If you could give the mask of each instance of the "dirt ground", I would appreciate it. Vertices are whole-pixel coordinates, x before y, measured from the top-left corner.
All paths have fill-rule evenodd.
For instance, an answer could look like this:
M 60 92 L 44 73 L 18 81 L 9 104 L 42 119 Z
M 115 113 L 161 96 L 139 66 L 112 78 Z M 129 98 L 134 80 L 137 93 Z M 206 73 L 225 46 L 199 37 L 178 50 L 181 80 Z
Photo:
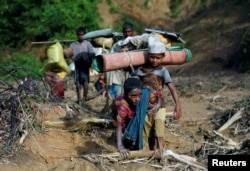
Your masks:
M 110 170 L 145 170 L 149 171 L 153 170 L 157 170 L 157 167 L 153 167 L 145 163 L 136 163 L 121 164 L 121 162 L 99 161 L 100 163 L 91 162 L 80 156 L 84 155 L 97 154 L 102 155 L 116 152 L 114 133 L 115 127 L 98 127 L 86 131 L 80 131 L 82 127 L 77 127 L 71 130 L 67 129 L 54 128 L 44 125 L 42 130 L 30 131 L 27 137 L 17 153 L 10 157 L 1 160 L 1 170 L 16 170 L 20 171 L 47 170 L 87 170 L 85 171 L 99 170 L 98 165 L 102 164 L 109 166 Z M 194 157 L 197 150 L 203 145 L 204 137 L 203 131 L 211 132 L 219 128 L 211 121 L 219 111 L 225 111 L 228 109 L 232 109 L 236 102 L 248 98 L 250 92 L 246 85 L 250 83 L 250 76 L 246 74 L 228 73 L 223 71 L 223 77 L 221 77 L 224 86 L 215 92 L 211 92 L 211 80 L 204 75 L 198 75 L 187 77 L 178 76 L 173 78 L 179 93 L 182 106 L 183 116 L 180 120 L 175 120 L 168 116 L 166 120 L 165 149 L 171 150 L 176 153 Z M 66 114 L 64 105 L 60 104 L 47 104 L 42 106 L 39 116 L 45 121 L 61 120 Z M 105 105 L 100 96 L 87 102 L 87 108 L 97 112 Z M 169 105 L 167 109 L 170 113 L 173 109 L 173 103 L 167 89 L 166 91 L 166 100 Z M 71 99 L 73 103 L 76 99 L 74 91 L 66 91 L 66 99 Z M 237 142 L 242 142 L 241 135 L 229 135 L 229 138 Z M 146 142 L 144 142 L 144 150 L 148 150 Z M 81 111 L 82 118 L 87 112 Z
M 226 113 L 230 110 L 236 113 L 239 108 L 235 108 L 235 103 L 249 99 L 250 91 L 250 75 L 246 73 L 239 73 L 229 68 L 225 67 L 227 56 L 233 53 L 240 39 L 244 32 L 244 28 L 249 27 L 249 23 L 236 23 L 237 20 L 235 14 L 223 16 L 226 25 L 220 33 L 216 30 L 212 33 L 206 30 L 211 23 L 215 23 L 219 20 L 214 16 L 220 16 L 222 9 L 216 9 L 213 14 L 207 13 L 192 19 L 175 27 L 183 27 L 183 32 L 192 30 L 191 35 L 185 37 L 185 40 L 192 40 L 193 45 L 190 45 L 190 49 L 193 54 L 191 61 L 185 64 L 176 66 L 167 66 L 172 76 L 173 81 L 178 91 L 182 107 L 183 117 L 179 120 L 175 120 L 171 117 L 166 117 L 165 138 L 165 150 L 171 150 L 175 153 L 201 159 L 203 158 L 197 154 L 213 131 L 218 129 L 221 125 L 215 123 L 214 119 L 220 115 Z M 18 147 L 17 151 L 0 160 L 0 171 L 30 171 L 37 170 L 41 171 L 82 170 L 90 171 L 95 170 L 127 170 L 136 171 L 175 170 L 184 170 L 186 167 L 176 162 L 170 163 L 164 168 L 162 163 L 157 160 L 139 160 L 127 162 L 121 161 L 114 161 L 101 158 L 89 159 L 85 156 L 109 154 L 117 152 L 115 144 L 115 139 L 114 134 L 115 128 L 111 126 L 96 126 L 90 129 L 82 128 L 86 125 L 77 126 L 73 128 L 53 128 L 46 125 L 40 125 L 31 130 L 23 143 Z M 74 104 L 76 100 L 76 95 L 72 86 L 72 76 L 68 74 L 65 93 L 66 101 L 62 103 L 52 103 L 41 105 L 37 114 L 42 122 L 62 120 L 66 116 L 65 104 L 69 103 L 71 108 L 78 109 L 78 114 L 83 118 L 92 113 L 96 114 L 101 111 L 105 104 L 99 96 L 88 101 L 86 106 L 88 110 L 74 108 Z M 238 143 L 250 138 L 248 129 L 245 134 L 231 130 L 236 130 L 237 125 L 234 125 L 221 133 L 225 136 Z M 167 112 L 173 111 L 173 101 L 167 89 L 165 89 L 165 96 L 167 104 Z M 148 151 L 147 143 L 144 140 L 144 147 L 143 151 Z M 202 160 L 201 163 L 206 167 L 206 160 Z M 205 150 L 203 159 L 207 157 Z M 226 27 L 231 25 L 234 24 L 234 27 Z M 243 115 L 248 115 L 246 110 Z

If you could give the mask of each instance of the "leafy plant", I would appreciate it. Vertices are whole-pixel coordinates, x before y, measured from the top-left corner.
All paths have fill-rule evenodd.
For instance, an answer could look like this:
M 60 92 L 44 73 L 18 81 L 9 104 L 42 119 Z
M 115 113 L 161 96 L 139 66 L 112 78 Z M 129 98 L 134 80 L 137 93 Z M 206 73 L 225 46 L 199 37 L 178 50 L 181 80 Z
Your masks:
M 112 5 L 111 5 L 109 9 L 109 12 L 113 14 L 118 13 L 120 12 L 120 8 L 118 6 Z
M 16 71 L 16 75 L 17 73 L 18 74 L 17 78 L 25 77 L 25 76 L 29 75 L 33 77 L 34 78 L 36 78 L 41 77 L 39 76 L 43 74 L 42 68 L 47 61 L 46 60 L 42 61 L 38 61 L 35 57 L 35 55 L 36 49 L 33 50 L 28 52 L 14 52 L 10 55 L 12 56 L 2 56 L 0 59 L 0 61 L 1 65 L 5 66 L 4 69 L 6 70 L 1 70 L 0 68 L 0 74 L 2 78 L 4 77 L 8 77 L 8 73 L 7 75 L 6 72 L 9 68 L 10 70 L 15 69 Z M 10 74 L 15 74 L 14 72 Z
M 238 46 L 236 53 L 231 56 L 229 56 L 229 66 L 234 68 L 240 72 L 246 72 L 250 73 L 250 58 L 249 60 L 250 52 L 250 45 L 249 47 L 250 41 L 250 29 L 248 29 L 245 34 L 245 35 L 241 41 L 239 47 Z
M 22 0 L 2 0 L 0 8 L 0 18 L 1 16 L 0 25 L 1 25 L 0 32 L 0 38 L 1 36 L 0 45 L 1 47 L 5 46 L 10 47 L 20 47 L 27 43 L 31 41 L 42 41 L 65 38 L 75 38 L 75 29 L 80 26 L 85 26 L 85 27 L 93 30 L 99 28 L 98 22 L 101 21 L 100 16 L 97 11 L 97 5 L 101 0 L 84 1 L 80 0 L 73 1 L 63 0 L 56 0 L 58 1 L 50 0 L 45 1 L 39 0 L 31 0 L 27 3 L 26 1 Z
M 173 14 L 174 19 L 175 18 L 178 18 L 180 10 L 179 7 L 182 1 L 183 0 L 178 0 L 174 1 L 171 1 L 171 5 L 170 8 Z

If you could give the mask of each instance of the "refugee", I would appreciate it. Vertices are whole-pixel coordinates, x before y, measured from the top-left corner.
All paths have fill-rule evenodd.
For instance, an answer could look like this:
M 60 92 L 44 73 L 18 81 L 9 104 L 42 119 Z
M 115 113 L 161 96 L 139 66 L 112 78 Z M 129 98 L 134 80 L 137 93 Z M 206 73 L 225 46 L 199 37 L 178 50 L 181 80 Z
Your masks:
M 106 73 L 107 80 L 108 92 L 111 98 L 114 99 L 119 96 L 123 93 L 122 90 L 122 86 L 124 82 L 126 76 L 123 70 L 114 70 L 116 71 L 111 71 Z M 133 24 L 129 22 L 124 22 L 122 29 L 123 35 L 123 39 L 124 39 L 130 36 L 133 36 L 134 34 Z M 128 47 L 125 46 L 121 48 L 119 52 L 123 52 L 128 51 Z M 111 53 L 117 53 L 117 51 L 111 51 Z
M 126 79 L 123 86 L 124 92 L 124 94 L 116 98 L 113 102 L 111 106 L 112 112 L 112 116 L 116 123 L 116 140 L 118 151 L 126 158 L 130 150 L 136 150 L 138 149 L 133 142 L 128 139 L 124 138 L 124 133 L 128 132 L 127 131 L 127 127 L 136 114 L 136 109 L 137 105 L 140 101 L 142 93 L 142 82 L 137 78 L 129 78 L 127 79 Z
M 144 86 L 149 88 L 151 92 L 150 91 L 150 96 L 148 100 L 148 109 L 147 114 L 145 118 L 144 129 L 144 135 L 148 140 L 150 150 L 161 149 L 164 147 L 164 127 L 166 111 L 165 109 L 163 89 L 165 84 L 170 91 L 173 99 L 175 103 L 174 114 L 176 119 L 178 119 L 182 116 L 181 107 L 178 95 L 175 87 L 171 79 L 169 72 L 166 67 L 161 65 L 163 59 L 165 55 L 166 48 L 164 44 L 160 42 L 154 42 L 149 44 L 148 61 L 146 64 L 136 69 L 132 74 L 134 76 L 138 76 L 142 82 Z M 146 100 L 148 99 L 143 99 Z
M 132 23 L 128 22 L 124 22 L 122 29 L 123 34 L 124 38 L 124 39 L 128 37 L 134 36 L 135 32 L 134 31 L 134 27 Z
M 103 73 L 101 73 L 98 79 L 95 83 L 94 85 L 96 90 L 97 90 L 98 93 L 102 94 L 102 96 L 101 101 L 102 101 L 104 102 L 107 95 L 106 86 L 105 74 Z M 109 98 L 111 98 L 110 96 Z
M 90 72 L 89 74 L 89 69 L 91 66 L 93 58 L 95 55 L 93 48 L 93 47 L 89 41 L 83 39 L 83 37 L 86 33 L 86 28 L 84 27 L 79 27 L 76 31 L 76 33 L 78 40 L 70 44 L 70 48 L 74 49 L 73 50 L 74 56 L 73 54 L 73 59 L 75 66 L 75 81 L 77 97 L 77 102 L 80 106 L 81 104 L 84 106 L 87 99 L 89 84 L 89 78 Z M 81 92 L 83 86 L 83 90 L 82 97 L 81 99 Z
M 95 83 L 95 85 L 94 85 L 96 90 L 98 91 L 96 92 L 102 92 L 106 90 L 105 86 L 106 87 L 105 75 L 103 74 L 105 73 L 101 73 L 98 79 Z

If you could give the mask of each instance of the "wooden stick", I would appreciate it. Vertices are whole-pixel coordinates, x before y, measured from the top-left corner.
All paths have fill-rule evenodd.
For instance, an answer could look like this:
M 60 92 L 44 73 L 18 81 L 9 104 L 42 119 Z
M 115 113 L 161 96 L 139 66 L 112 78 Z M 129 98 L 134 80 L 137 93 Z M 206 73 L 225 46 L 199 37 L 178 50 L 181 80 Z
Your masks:
M 213 132 L 217 135 L 221 137 L 225 140 L 226 140 L 228 145 L 233 146 L 237 149 L 241 148 L 239 147 L 239 143 L 238 143 L 227 137 L 226 137 L 222 134 L 214 130 Z
M 177 154 L 170 150 L 164 150 L 163 152 L 163 156 L 160 150 L 155 150 L 157 151 L 131 151 L 127 159 L 135 159 L 130 161 L 139 163 L 140 160 L 142 160 L 137 158 L 144 158 L 142 159 L 149 158 L 154 155 L 154 157 L 160 159 L 169 156 L 178 161 L 203 170 L 207 170 L 204 164 L 201 163 L 196 160 L 198 159 L 185 155 L 181 155 Z M 100 155 L 96 154 L 97 156 L 102 157 L 108 159 L 116 157 L 119 159 L 117 161 L 121 160 L 125 160 L 120 153 L 112 153 L 110 154 Z M 77 156 L 82 158 L 89 159 L 90 157 L 90 155 L 81 155 L 82 156 Z M 155 167 L 157 166 L 150 165 L 151 166 Z M 162 168 L 162 166 L 158 166 L 160 168 Z M 94 155 L 92 154 L 91 154 L 92 157 Z M 122 163 L 124 163 L 123 161 Z
M 170 156 L 179 161 L 185 163 L 189 165 L 203 170 L 207 170 L 207 168 L 200 163 L 198 163 L 196 159 L 189 156 L 183 155 L 181 155 L 177 154 L 170 150 L 166 150 L 163 152 L 163 156 Z
M 130 151 L 130 155 L 129 153 L 128 159 L 141 158 L 149 157 L 147 158 L 149 158 L 154 155 L 154 156 L 156 159 L 160 159 L 163 157 L 171 156 L 173 158 L 180 162 L 185 163 L 194 167 L 200 168 L 201 169 L 206 170 L 205 165 L 197 161 L 197 159 L 190 156 L 185 155 L 181 155 L 177 154 L 170 150 L 163 150 L 163 156 L 160 151 L 161 150 L 153 151 L 144 151 L 140 150 L 142 151 Z M 98 155 L 98 156 L 106 158 L 112 157 L 117 157 L 119 161 L 120 160 L 124 160 L 124 158 L 120 155 L 121 154 L 117 152 L 115 153 L 108 154 L 102 155 Z
M 36 42 L 31 42 L 31 44 L 49 44 L 57 42 L 56 41 L 55 39 L 54 41 L 50 41 Z M 72 42 L 76 40 L 74 40 L 57 40 L 60 42 Z
M 226 129 L 237 120 L 241 118 L 242 114 L 242 112 L 244 109 L 244 107 L 242 108 L 229 119 L 225 124 L 220 127 L 217 131 L 220 132 Z
M 56 128 L 67 129 L 73 126 L 73 127 L 82 126 L 80 127 L 85 126 L 82 124 L 88 124 L 88 126 L 92 124 L 95 124 L 96 127 L 96 124 L 101 124 L 101 125 L 105 124 L 109 124 L 113 123 L 113 120 L 109 119 L 105 119 L 91 118 L 85 118 L 83 119 L 77 120 L 71 119 L 73 120 L 64 120 L 44 121 L 44 126 L 52 127 Z
M 141 158 L 150 157 L 154 155 L 155 151 L 145 151 L 139 150 L 141 151 L 130 151 L 130 152 L 127 159 Z M 108 158 L 110 157 L 114 158 L 115 157 L 119 159 L 117 160 L 124 160 L 123 156 L 118 152 L 113 153 L 107 154 L 97 155 L 104 158 Z M 159 158 L 157 159 L 161 158 L 161 154 L 160 153 L 156 153 L 155 158 Z

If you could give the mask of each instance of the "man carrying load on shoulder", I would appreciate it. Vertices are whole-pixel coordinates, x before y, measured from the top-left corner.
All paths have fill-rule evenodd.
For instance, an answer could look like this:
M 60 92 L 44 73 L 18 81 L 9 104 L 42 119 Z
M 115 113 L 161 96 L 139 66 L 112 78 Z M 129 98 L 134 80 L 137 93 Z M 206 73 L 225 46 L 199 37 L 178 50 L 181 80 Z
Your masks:
M 95 55 L 93 48 L 93 47 L 89 41 L 83 39 L 83 37 L 86 33 L 86 28 L 82 27 L 79 27 L 76 31 L 76 33 L 78 40 L 70 44 L 70 48 L 72 48 L 74 54 L 73 59 L 75 66 L 75 81 L 77 96 L 77 102 L 80 106 L 82 103 L 83 107 L 87 99 L 89 84 L 89 78 L 90 72 L 89 74 L 89 69 L 91 66 L 93 59 Z M 81 89 L 83 86 L 83 96 L 81 99 Z

